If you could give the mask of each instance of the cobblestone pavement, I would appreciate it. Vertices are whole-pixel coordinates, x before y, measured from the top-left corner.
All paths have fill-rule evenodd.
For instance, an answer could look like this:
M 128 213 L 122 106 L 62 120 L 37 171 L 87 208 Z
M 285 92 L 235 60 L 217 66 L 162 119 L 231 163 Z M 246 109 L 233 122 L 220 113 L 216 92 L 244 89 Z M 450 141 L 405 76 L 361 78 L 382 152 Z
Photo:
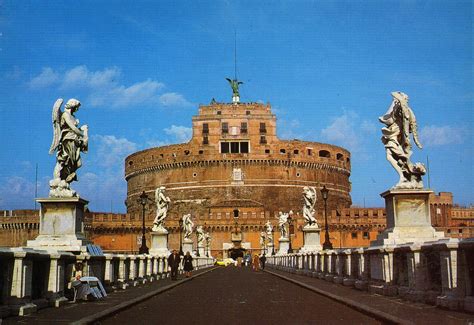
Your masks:
M 101 321 L 102 324 L 175 324 L 316 324 L 376 324 L 381 322 L 374 319 L 346 306 L 272 275 L 262 272 L 254 272 L 250 269 L 245 267 L 239 268 L 231 266 L 220 268 L 196 278 L 189 282 L 154 297 Z

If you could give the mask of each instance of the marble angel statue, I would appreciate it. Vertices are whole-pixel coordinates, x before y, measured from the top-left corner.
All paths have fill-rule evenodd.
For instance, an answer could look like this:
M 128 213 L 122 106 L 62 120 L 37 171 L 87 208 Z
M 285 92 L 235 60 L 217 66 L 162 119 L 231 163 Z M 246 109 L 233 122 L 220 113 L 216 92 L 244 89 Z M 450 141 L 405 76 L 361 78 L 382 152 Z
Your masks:
M 288 238 L 288 230 L 286 225 L 288 224 L 288 220 L 291 215 L 293 215 L 293 211 L 290 210 L 288 213 L 279 212 L 279 219 L 278 224 L 280 232 L 280 238 Z
M 183 221 L 184 239 L 185 240 L 191 240 L 191 236 L 194 225 L 193 221 L 191 219 L 191 214 L 185 214 L 187 215 L 183 215 L 182 219 Z
M 198 246 L 204 247 L 205 235 L 205 233 L 202 226 L 200 225 L 196 227 L 196 234 L 197 238 Z
M 273 236 L 272 238 L 273 226 L 271 224 L 270 220 L 267 220 L 266 224 L 265 224 L 267 240 L 268 240 L 268 245 L 274 244 L 273 243 Z
M 307 226 L 314 226 L 318 227 L 316 218 L 314 216 L 315 212 L 316 196 L 316 189 L 313 187 L 304 186 L 303 191 L 304 202 L 303 211 L 303 216 L 306 222 Z
M 164 225 L 165 220 L 167 216 L 168 211 L 170 202 L 170 198 L 165 196 L 165 192 L 166 188 L 162 186 L 156 189 L 155 192 L 156 214 L 156 216 L 154 220 L 153 225 L 152 231 L 157 231 L 161 230 L 161 231 L 165 230 Z
M 399 175 L 399 182 L 392 188 L 397 189 L 419 189 L 423 188 L 422 176 L 426 173 L 425 166 L 420 162 L 413 164 L 410 160 L 412 153 L 412 147 L 410 134 L 412 134 L 414 143 L 422 150 L 422 146 L 418 138 L 416 118 L 408 104 L 409 96 L 399 91 L 391 93 L 393 100 L 387 112 L 378 120 L 386 126 L 382 128 L 382 142 L 385 146 L 387 159 Z
M 49 151 L 50 155 L 56 152 L 56 163 L 53 174 L 53 178 L 50 182 L 50 197 L 70 197 L 77 196 L 76 192 L 70 188 L 70 183 L 77 180 L 77 171 L 82 165 L 80 153 L 88 151 L 88 125 L 79 126 L 79 120 L 75 115 L 82 103 L 75 99 L 69 99 L 64 107 L 64 112 L 61 111 L 61 105 L 64 103 L 62 98 L 56 100 L 52 110 L 53 140 Z
M 266 232 L 262 231 L 260 234 L 260 246 L 261 248 L 265 248 L 266 240 L 267 236 Z

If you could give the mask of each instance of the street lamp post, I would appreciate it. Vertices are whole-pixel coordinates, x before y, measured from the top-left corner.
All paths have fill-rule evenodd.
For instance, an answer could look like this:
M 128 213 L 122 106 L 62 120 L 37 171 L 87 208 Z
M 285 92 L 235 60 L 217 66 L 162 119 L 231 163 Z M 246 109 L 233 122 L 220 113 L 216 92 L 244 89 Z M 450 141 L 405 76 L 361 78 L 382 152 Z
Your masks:
M 292 215 L 289 215 L 288 220 L 288 235 L 289 239 L 288 254 L 293 253 L 292 245 L 291 234 L 291 229 L 293 220 L 291 216 Z
M 179 220 L 179 236 L 180 234 L 179 238 L 180 242 L 179 254 L 180 256 L 184 256 L 184 253 L 182 247 L 182 237 L 183 221 L 181 217 Z
M 139 249 L 139 254 L 148 254 L 149 250 L 147 246 L 146 247 L 145 228 L 145 209 L 148 199 L 148 195 L 143 191 L 139 198 L 139 202 L 142 206 L 142 236 L 141 245 Z
M 329 191 L 324 185 L 322 189 L 321 188 L 321 193 L 324 201 L 324 205 L 325 225 L 325 240 L 323 244 L 323 248 L 324 250 L 329 249 L 333 249 L 332 243 L 330 242 L 329 231 L 327 215 L 327 205 L 328 193 Z
M 274 233 L 274 229 L 273 226 L 271 230 L 272 236 L 272 256 L 276 255 L 275 254 L 275 248 Z

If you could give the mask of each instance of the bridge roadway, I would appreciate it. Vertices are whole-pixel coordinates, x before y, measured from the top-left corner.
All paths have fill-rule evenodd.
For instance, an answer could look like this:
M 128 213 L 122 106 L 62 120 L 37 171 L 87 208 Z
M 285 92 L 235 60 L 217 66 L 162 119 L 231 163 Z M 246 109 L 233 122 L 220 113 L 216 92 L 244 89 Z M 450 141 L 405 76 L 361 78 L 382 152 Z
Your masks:
M 124 290 L 113 291 L 105 300 L 88 302 L 70 303 L 60 308 L 45 308 L 28 316 L 7 318 L 0 321 L 0 325 L 19 324 L 135 324 L 149 323 L 166 324 L 215 324 L 219 323 L 234 324 L 248 323 L 253 324 L 362 324 L 385 323 L 416 324 L 474 324 L 474 315 L 464 313 L 439 309 L 434 306 L 406 301 L 393 297 L 379 296 L 315 278 L 268 269 L 272 274 L 265 272 L 253 272 L 250 268 L 229 266 L 206 269 L 196 271 L 191 279 L 184 279 L 181 275 L 179 281 L 172 281 L 168 278 Z
M 379 324 L 382 323 L 349 307 L 267 273 L 261 272 L 254 272 L 249 268 L 226 267 L 220 268 L 196 278 L 185 284 L 163 293 L 119 313 L 107 319 L 101 321 L 102 324 L 114 325 L 119 323 L 180 324 L 290 324 L 314 323 L 329 324 Z

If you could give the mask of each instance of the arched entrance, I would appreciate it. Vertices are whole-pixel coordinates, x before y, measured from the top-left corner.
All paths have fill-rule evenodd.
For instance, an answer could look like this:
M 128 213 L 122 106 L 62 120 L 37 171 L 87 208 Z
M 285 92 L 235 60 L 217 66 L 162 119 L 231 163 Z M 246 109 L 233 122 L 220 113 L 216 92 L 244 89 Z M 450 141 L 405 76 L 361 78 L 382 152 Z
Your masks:
M 239 257 L 243 258 L 245 254 L 246 250 L 245 248 L 240 247 L 238 248 L 232 248 L 228 250 L 228 256 L 236 261 L 238 257 Z

